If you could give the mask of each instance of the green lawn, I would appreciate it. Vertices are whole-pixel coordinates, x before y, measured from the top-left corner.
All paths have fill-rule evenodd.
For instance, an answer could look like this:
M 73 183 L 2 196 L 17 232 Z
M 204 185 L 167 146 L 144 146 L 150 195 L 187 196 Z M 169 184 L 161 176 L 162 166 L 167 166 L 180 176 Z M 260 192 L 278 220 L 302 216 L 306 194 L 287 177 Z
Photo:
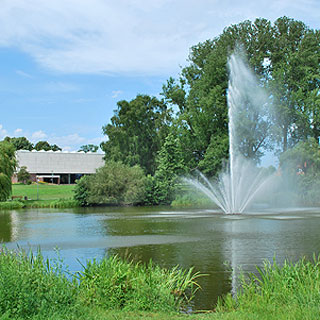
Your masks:
M 62 185 L 40 184 L 34 184 L 29 185 L 17 184 L 13 184 L 12 189 L 12 196 L 20 196 L 24 197 L 27 196 L 28 200 L 47 200 L 68 199 L 73 198 L 73 193 L 74 185 Z M 38 198 L 37 196 L 38 193 Z

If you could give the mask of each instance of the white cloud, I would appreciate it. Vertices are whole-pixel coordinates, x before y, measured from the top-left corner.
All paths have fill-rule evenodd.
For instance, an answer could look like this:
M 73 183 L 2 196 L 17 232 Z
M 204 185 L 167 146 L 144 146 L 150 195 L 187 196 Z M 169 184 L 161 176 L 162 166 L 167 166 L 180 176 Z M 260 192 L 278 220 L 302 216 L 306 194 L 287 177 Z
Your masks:
M 1 140 L 7 136 L 8 134 L 7 130 L 4 129 L 2 124 L 0 124 L 0 138 Z
M 46 137 L 48 137 L 46 133 L 41 130 L 34 132 L 31 134 L 31 141 L 34 142 L 38 142 L 40 140 L 44 140 L 48 138 Z
M 52 81 L 54 82 L 50 82 L 44 85 L 44 89 L 51 92 L 72 92 L 77 91 L 79 90 L 77 86 L 72 83 L 66 82 L 56 81 Z
M 18 136 L 22 135 L 23 131 L 21 128 L 17 128 L 14 132 L 14 136 Z
M 124 92 L 120 90 L 114 90 L 116 91 L 112 91 L 112 98 L 116 98 Z
M 29 74 L 21 70 L 16 70 L 16 74 L 17 74 L 23 77 L 31 79 L 34 77 Z
M 212 0 L 122 0 L 115 1 L 95 0 L 57 0 L 53 1 L 33 0 L 3 0 L 1 4 L 0 19 L 0 46 L 15 46 L 28 53 L 41 65 L 52 70 L 67 73 L 123 73 L 166 74 L 178 69 L 179 65 L 184 64 L 190 46 L 219 34 L 225 26 L 245 20 L 263 17 L 273 20 L 280 16 L 286 15 L 305 21 L 315 28 L 319 27 L 318 15 L 320 8 L 319 0 L 238 0 L 228 0 L 224 1 Z

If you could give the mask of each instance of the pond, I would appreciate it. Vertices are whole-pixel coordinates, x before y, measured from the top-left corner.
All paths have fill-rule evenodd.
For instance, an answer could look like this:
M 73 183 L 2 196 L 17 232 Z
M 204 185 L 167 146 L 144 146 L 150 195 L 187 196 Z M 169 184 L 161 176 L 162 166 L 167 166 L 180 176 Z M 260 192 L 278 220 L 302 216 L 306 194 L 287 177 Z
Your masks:
M 286 258 L 296 260 L 302 256 L 312 257 L 313 253 L 320 254 L 320 208 L 291 209 L 240 215 L 224 215 L 215 210 L 189 209 L 175 209 L 164 207 L 125 208 L 121 207 L 105 207 L 101 208 L 54 209 L 38 209 L 0 212 L 0 241 L 9 248 L 21 247 L 36 250 L 39 245 L 44 255 L 51 258 L 57 257 L 56 248 L 59 248 L 60 255 L 68 266 L 70 271 L 81 270 L 81 266 L 87 259 L 100 258 L 107 254 L 117 254 L 130 257 L 135 260 L 146 261 L 152 260 L 163 267 L 179 265 L 184 268 L 194 266 L 195 270 L 208 275 L 199 279 L 202 290 L 198 291 L 194 304 L 194 309 L 212 309 L 219 296 L 234 290 L 238 284 L 237 277 L 240 266 L 243 271 L 254 271 L 256 265 L 261 265 L 266 258 L 271 261 L 275 257 L 280 263 Z

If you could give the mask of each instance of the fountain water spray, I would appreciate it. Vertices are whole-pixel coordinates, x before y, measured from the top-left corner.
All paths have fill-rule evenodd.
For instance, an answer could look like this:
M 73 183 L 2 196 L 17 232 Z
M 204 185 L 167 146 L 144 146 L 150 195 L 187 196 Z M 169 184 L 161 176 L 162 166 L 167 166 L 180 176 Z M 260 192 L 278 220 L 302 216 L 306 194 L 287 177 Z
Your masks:
M 229 135 L 229 160 L 227 168 L 221 172 L 218 178 L 215 182 L 211 182 L 200 172 L 198 179 L 186 179 L 186 181 L 208 196 L 212 200 L 227 214 L 242 213 L 245 211 L 259 193 L 271 180 L 272 176 L 266 177 L 262 170 L 257 168 L 254 162 L 250 157 L 250 153 L 257 150 L 250 139 L 259 132 L 262 131 L 266 134 L 260 137 L 260 147 L 268 140 L 267 131 L 268 127 L 267 114 L 265 109 L 267 105 L 267 95 L 259 85 L 255 76 L 247 66 L 238 54 L 234 54 L 229 58 L 228 65 L 230 72 L 228 87 L 228 97 Z

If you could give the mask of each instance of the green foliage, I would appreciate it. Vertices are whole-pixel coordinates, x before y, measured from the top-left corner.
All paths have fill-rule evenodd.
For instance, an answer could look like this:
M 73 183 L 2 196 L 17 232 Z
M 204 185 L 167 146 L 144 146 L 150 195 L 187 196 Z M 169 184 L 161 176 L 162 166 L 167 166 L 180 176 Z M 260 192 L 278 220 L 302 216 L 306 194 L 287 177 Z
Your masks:
M 278 142 L 282 150 L 309 136 L 319 139 L 320 129 L 319 116 L 320 112 L 319 95 L 320 86 L 319 79 L 320 70 L 319 31 L 312 30 L 300 21 L 283 17 L 276 20 L 273 24 L 265 19 L 257 19 L 253 21 L 245 21 L 226 28 L 221 35 L 211 40 L 206 41 L 192 47 L 189 58 L 189 65 L 183 68 L 181 76 L 178 80 L 169 79 L 162 92 L 166 102 L 178 109 L 177 118 L 175 123 L 180 141 L 184 148 L 184 157 L 185 163 L 189 169 L 199 168 L 212 176 L 216 175 L 228 152 L 225 142 L 228 136 L 228 125 L 227 94 L 228 80 L 227 59 L 234 50 L 240 47 L 246 54 L 249 66 L 253 69 L 259 80 L 261 86 L 272 90 L 268 101 L 269 105 L 273 103 L 274 108 L 266 114 L 267 108 L 262 109 L 248 118 L 246 111 L 241 115 L 242 139 L 239 144 L 245 156 L 249 156 L 258 161 L 265 151 L 269 149 L 274 142 Z M 246 103 L 241 107 L 249 108 L 251 104 Z
M 211 141 L 204 155 L 203 160 L 199 161 L 198 165 L 200 170 L 207 176 L 212 177 L 217 175 L 221 171 L 223 163 L 223 160 L 228 158 L 229 148 L 229 140 L 227 135 L 223 135 L 222 137 L 217 135 L 211 137 Z
M 106 159 L 111 160 L 120 161 L 131 166 L 138 165 L 148 174 L 153 174 L 155 170 L 155 158 L 161 146 L 168 131 L 168 126 L 171 121 L 170 111 L 164 103 L 156 98 L 145 95 L 137 95 L 137 97 L 129 102 L 124 100 L 117 103 L 118 107 L 115 111 L 115 115 L 111 118 L 111 123 L 103 127 L 103 133 L 108 136 L 108 141 L 102 143 L 101 148 L 106 154 Z
M 203 195 L 201 195 L 195 192 L 188 192 L 190 193 L 180 194 L 176 195 L 175 199 L 172 201 L 171 206 L 174 207 L 193 207 L 200 208 L 198 207 L 205 208 L 211 208 L 215 205 L 214 204 L 209 198 Z
M 175 267 L 171 269 L 163 269 L 150 262 L 146 265 L 125 261 L 115 256 L 103 259 L 99 262 L 95 260 L 89 262 L 83 267 L 83 271 L 71 276 L 68 281 L 65 272 L 65 267 L 62 260 L 58 258 L 52 261 L 43 258 L 41 252 L 27 254 L 22 251 L 11 251 L 2 247 L 0 257 L 0 313 L 3 319 L 88 319 L 85 317 L 93 313 L 89 319 L 97 319 L 96 313 L 103 313 L 99 310 L 149 311 L 176 312 L 189 304 L 198 287 L 196 280 L 200 275 L 191 269 L 185 271 Z
M 97 145 L 89 144 L 87 145 L 82 145 L 78 151 L 78 152 L 82 151 L 86 153 L 89 152 L 97 152 L 99 148 Z
M 37 314 L 42 314 L 43 318 L 52 313 L 68 308 L 75 303 L 75 293 L 76 283 L 70 282 L 63 273 L 58 260 L 56 264 L 51 265 L 50 261 L 44 259 L 40 252 L 36 254 L 27 254 L 23 251 L 13 252 L 3 248 L 0 255 L 0 313 L 10 315 L 10 319 L 16 318 L 27 319 Z
M 17 174 L 18 181 L 23 183 L 26 184 L 30 181 L 30 176 L 31 178 L 29 171 L 28 173 L 27 168 L 26 166 L 22 166 Z
M 57 200 L 39 201 L 19 200 L 0 202 L 0 210 L 9 210 L 27 208 L 72 208 L 77 207 L 80 205 L 78 201 L 71 199 L 61 199 Z
M 51 145 L 46 141 L 40 141 L 35 144 L 34 149 L 38 151 L 42 150 L 47 151 L 51 151 L 49 150 L 56 151 L 61 151 L 62 149 L 55 144 Z
M 284 17 L 276 20 L 273 30 L 273 45 L 271 46 L 270 67 L 273 72 L 268 84 L 272 91 L 274 100 L 274 121 L 276 125 L 275 135 L 282 146 L 282 151 L 286 151 L 291 146 L 301 139 L 304 139 L 311 134 L 317 139 L 319 138 L 319 125 L 317 116 L 313 119 L 313 115 L 319 113 L 319 104 L 317 103 L 320 86 L 318 80 L 320 72 L 319 62 L 320 62 L 319 44 L 320 36 L 319 31 L 310 30 L 303 22 Z
M 7 137 L 9 136 L 5 137 L 4 141 L 6 141 L 14 145 L 15 150 L 29 150 L 29 151 L 33 150 L 33 144 L 25 137 Z
M 0 144 L 0 201 L 6 201 L 11 194 L 12 190 L 11 178 L 14 172 L 16 165 L 15 150 L 12 144 L 8 142 L 4 141 L 1 141 Z
M 142 169 L 137 166 L 131 167 L 128 166 L 119 162 L 107 161 L 104 167 L 99 168 L 94 175 L 83 177 L 77 182 L 75 189 L 75 198 L 81 205 L 96 204 L 123 204 L 127 205 L 140 203 L 143 199 L 145 190 L 145 177 Z
M 89 205 L 88 199 L 89 197 L 89 176 L 83 176 L 78 180 L 76 181 L 76 185 L 74 189 L 74 198 L 80 205 L 81 206 L 85 206 Z
M 270 316 L 279 312 L 282 316 L 287 315 L 284 319 L 303 319 L 298 316 L 307 313 L 313 315 L 312 319 L 316 319 L 315 315 L 319 313 L 320 293 L 320 258 L 314 256 L 313 261 L 308 261 L 302 257 L 296 264 L 286 260 L 281 267 L 274 261 L 272 265 L 270 262 L 265 262 L 263 268 L 257 268 L 258 275 L 251 274 L 247 280 L 243 277 L 241 288 L 238 292 L 235 300 L 230 293 L 225 299 L 218 304 L 217 312 L 236 312 L 256 315 L 265 313 Z M 308 317 L 302 317 L 306 319 L 311 319 Z
M 25 206 L 24 202 L 20 201 L 3 201 L 5 202 L 0 202 L 0 210 L 11 210 L 24 208 Z
M 178 177 L 186 172 L 186 168 L 184 162 L 183 155 L 183 151 L 179 139 L 171 133 L 166 137 L 164 144 L 158 154 L 157 161 L 157 169 L 155 173 L 154 180 L 154 195 L 157 203 L 166 204 L 171 203 L 174 196 L 175 186 L 177 182 Z
M 280 156 L 280 164 L 285 178 L 287 178 L 291 186 L 295 186 L 294 191 L 296 192 L 296 196 L 302 204 L 317 205 L 320 203 L 320 146 L 314 138 L 311 138 L 304 142 L 300 142 L 293 148 L 288 150 Z
M 154 311 L 178 311 L 185 304 L 189 303 L 198 287 L 195 281 L 199 274 L 190 269 L 184 272 L 176 267 L 166 270 L 154 265 L 151 261 L 146 265 L 140 264 L 128 263 L 115 256 L 109 258 L 103 259 L 100 263 L 95 260 L 86 262 L 88 263 L 79 277 L 80 285 L 80 294 L 82 302 L 91 305 L 97 305 L 109 309 L 137 310 Z

